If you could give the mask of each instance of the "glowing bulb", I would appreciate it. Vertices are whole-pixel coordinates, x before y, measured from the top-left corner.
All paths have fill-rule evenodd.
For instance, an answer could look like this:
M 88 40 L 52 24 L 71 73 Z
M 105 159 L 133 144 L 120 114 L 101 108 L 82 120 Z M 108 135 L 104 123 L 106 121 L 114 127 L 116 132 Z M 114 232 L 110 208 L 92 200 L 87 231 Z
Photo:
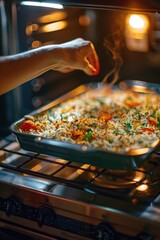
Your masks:
M 146 52 L 149 50 L 148 33 L 150 24 L 148 16 L 144 14 L 129 14 L 126 16 L 125 29 L 126 45 L 129 50 L 135 51 Z
M 138 191 L 146 191 L 148 189 L 148 185 L 144 184 L 141 185 L 136 188 Z
M 131 16 L 129 20 L 129 23 L 132 28 L 143 29 L 145 25 L 144 19 L 139 15 L 134 14 L 132 15 Z
M 128 16 L 128 24 L 130 28 L 138 31 L 145 32 L 146 32 L 147 28 L 148 30 L 149 22 L 147 16 L 142 14 L 132 14 Z

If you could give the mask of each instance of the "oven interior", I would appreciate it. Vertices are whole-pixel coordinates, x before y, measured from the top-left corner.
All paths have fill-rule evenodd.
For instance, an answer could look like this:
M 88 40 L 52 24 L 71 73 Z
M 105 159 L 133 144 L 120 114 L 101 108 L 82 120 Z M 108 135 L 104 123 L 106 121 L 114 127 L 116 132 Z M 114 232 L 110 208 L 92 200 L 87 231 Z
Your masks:
M 110 7 L 104 7 L 104 2 L 85 6 L 82 0 L 77 6 L 71 1 L 65 4 L 63 9 L 56 9 L 26 6 L 20 1 L 11 1 L 14 7 L 14 15 L 6 1 L 2 1 L 1 10 L 1 28 L 6 30 L 9 37 L 16 32 L 16 46 L 8 40 L 8 45 L 1 39 L 1 54 L 20 52 L 47 44 L 63 42 L 78 37 L 92 40 L 100 57 L 101 69 L 100 74 L 95 77 L 90 77 L 78 71 L 66 75 L 51 71 L 0 97 L 3 104 L 0 115 L 0 128 L 1 132 L 0 147 L 0 226 L 2 230 L 0 234 L 6 239 L 17 239 L 17 235 L 29 239 L 77 239 L 81 240 L 92 239 L 117 239 L 122 240 L 145 239 L 160 240 L 159 228 L 160 194 L 160 154 L 158 149 L 147 158 L 143 166 L 132 171 L 115 170 L 93 166 L 89 164 L 81 164 L 51 156 L 23 150 L 7 129 L 10 124 L 24 115 L 42 106 L 81 84 L 89 82 L 100 82 L 116 65 L 116 73 L 118 73 L 118 82 L 125 79 L 140 80 L 159 84 L 160 68 L 160 17 L 155 8 L 147 11 L 141 11 L 137 8 L 127 8 L 118 3 L 114 8 L 109 0 Z M 11 21 L 5 25 L 3 16 L 10 16 Z M 134 18 L 139 19 L 138 27 L 134 23 Z M 107 80 L 112 81 L 113 74 Z M 18 25 L 15 30 L 15 21 Z M 153 0 L 150 4 L 157 3 Z

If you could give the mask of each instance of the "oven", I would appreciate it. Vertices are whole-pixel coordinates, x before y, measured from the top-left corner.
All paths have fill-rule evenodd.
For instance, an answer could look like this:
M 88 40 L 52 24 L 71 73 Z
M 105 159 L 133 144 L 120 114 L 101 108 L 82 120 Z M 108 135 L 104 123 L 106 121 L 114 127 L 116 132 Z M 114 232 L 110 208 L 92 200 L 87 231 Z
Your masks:
M 160 152 L 158 148 L 145 159 L 142 164 L 131 169 L 115 169 L 107 167 L 96 166 L 91 164 L 75 162 L 72 155 L 73 161 L 35 151 L 33 146 L 32 151 L 23 149 L 11 133 L 9 126 L 13 122 L 32 111 L 36 110 L 82 84 L 101 82 L 107 75 L 107 82 L 112 81 L 113 77 L 118 76 L 117 84 L 127 79 L 150 83 L 154 83 L 160 90 L 159 80 L 160 72 L 160 19 L 159 14 L 160 6 L 158 1 L 129 1 L 123 1 L 123 4 L 118 1 L 92 1 L 54 1 L 58 5 L 43 7 L 47 3 L 53 3 L 53 1 L 27 1 L 13 0 L 0 2 L 1 13 L 1 29 L 3 33 L 1 41 L 1 55 L 10 54 L 52 43 L 60 43 L 78 37 L 89 39 L 93 42 L 100 57 L 101 71 L 99 75 L 94 77 L 87 76 L 79 71 L 71 73 L 65 75 L 57 72 L 49 72 L 5 94 L 0 97 L 2 105 L 0 116 L 0 219 L 0 239 L 14 240 L 19 239 L 35 240 L 42 239 L 46 240 L 53 239 L 69 239 L 122 240 L 160 240 Z

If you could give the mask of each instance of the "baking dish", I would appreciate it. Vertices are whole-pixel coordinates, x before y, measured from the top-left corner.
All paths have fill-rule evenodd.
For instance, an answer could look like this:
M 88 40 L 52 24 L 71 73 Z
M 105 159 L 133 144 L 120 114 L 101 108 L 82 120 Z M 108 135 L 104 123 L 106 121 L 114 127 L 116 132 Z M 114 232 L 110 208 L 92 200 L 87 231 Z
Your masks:
M 141 167 L 144 162 L 147 158 L 155 149 L 159 147 L 160 143 L 160 139 L 157 139 L 148 147 L 136 149 L 132 149 L 123 153 L 124 152 L 116 152 L 88 146 L 81 144 L 75 144 L 68 142 L 49 138 L 32 134 L 20 132 L 19 129 L 24 119 L 24 117 L 11 125 L 11 130 L 15 136 L 20 145 L 23 149 L 43 154 L 53 155 L 54 156 L 75 162 L 79 162 L 83 164 L 87 163 L 96 166 L 118 170 L 132 170 L 136 168 Z M 44 113 L 64 102 L 68 100 L 86 93 L 90 91 L 95 90 L 106 88 L 107 85 L 100 82 L 91 83 L 82 85 L 73 90 L 59 98 L 37 110 L 29 114 L 31 116 L 36 116 Z M 137 92 L 147 93 L 153 91 L 159 94 L 160 90 L 159 84 L 155 84 L 149 83 L 142 81 L 129 80 L 125 80 L 116 85 L 112 86 L 113 89 L 132 89 L 132 91 Z

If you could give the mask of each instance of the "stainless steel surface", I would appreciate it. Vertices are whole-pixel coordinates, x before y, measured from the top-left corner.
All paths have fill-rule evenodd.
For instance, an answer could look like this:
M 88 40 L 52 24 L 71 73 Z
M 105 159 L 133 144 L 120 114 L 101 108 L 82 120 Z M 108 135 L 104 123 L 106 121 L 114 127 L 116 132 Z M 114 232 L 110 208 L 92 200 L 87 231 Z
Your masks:
M 160 236 L 159 228 L 160 224 L 159 212 L 160 206 L 160 189 L 159 185 L 160 181 L 160 155 L 156 151 L 143 167 L 133 172 L 114 171 L 109 169 L 98 168 L 90 165 L 83 165 L 56 158 L 51 156 L 39 154 L 22 150 L 16 141 L 9 137 L 1 140 L 0 161 L 0 226 L 7 229 L 14 230 L 37 239 L 51 239 L 55 238 L 66 239 L 103 239 L 106 234 L 110 234 L 110 239 L 148 239 L 146 238 L 138 238 L 138 236 L 152 236 L 155 238 L 147 238 L 159 240 Z

